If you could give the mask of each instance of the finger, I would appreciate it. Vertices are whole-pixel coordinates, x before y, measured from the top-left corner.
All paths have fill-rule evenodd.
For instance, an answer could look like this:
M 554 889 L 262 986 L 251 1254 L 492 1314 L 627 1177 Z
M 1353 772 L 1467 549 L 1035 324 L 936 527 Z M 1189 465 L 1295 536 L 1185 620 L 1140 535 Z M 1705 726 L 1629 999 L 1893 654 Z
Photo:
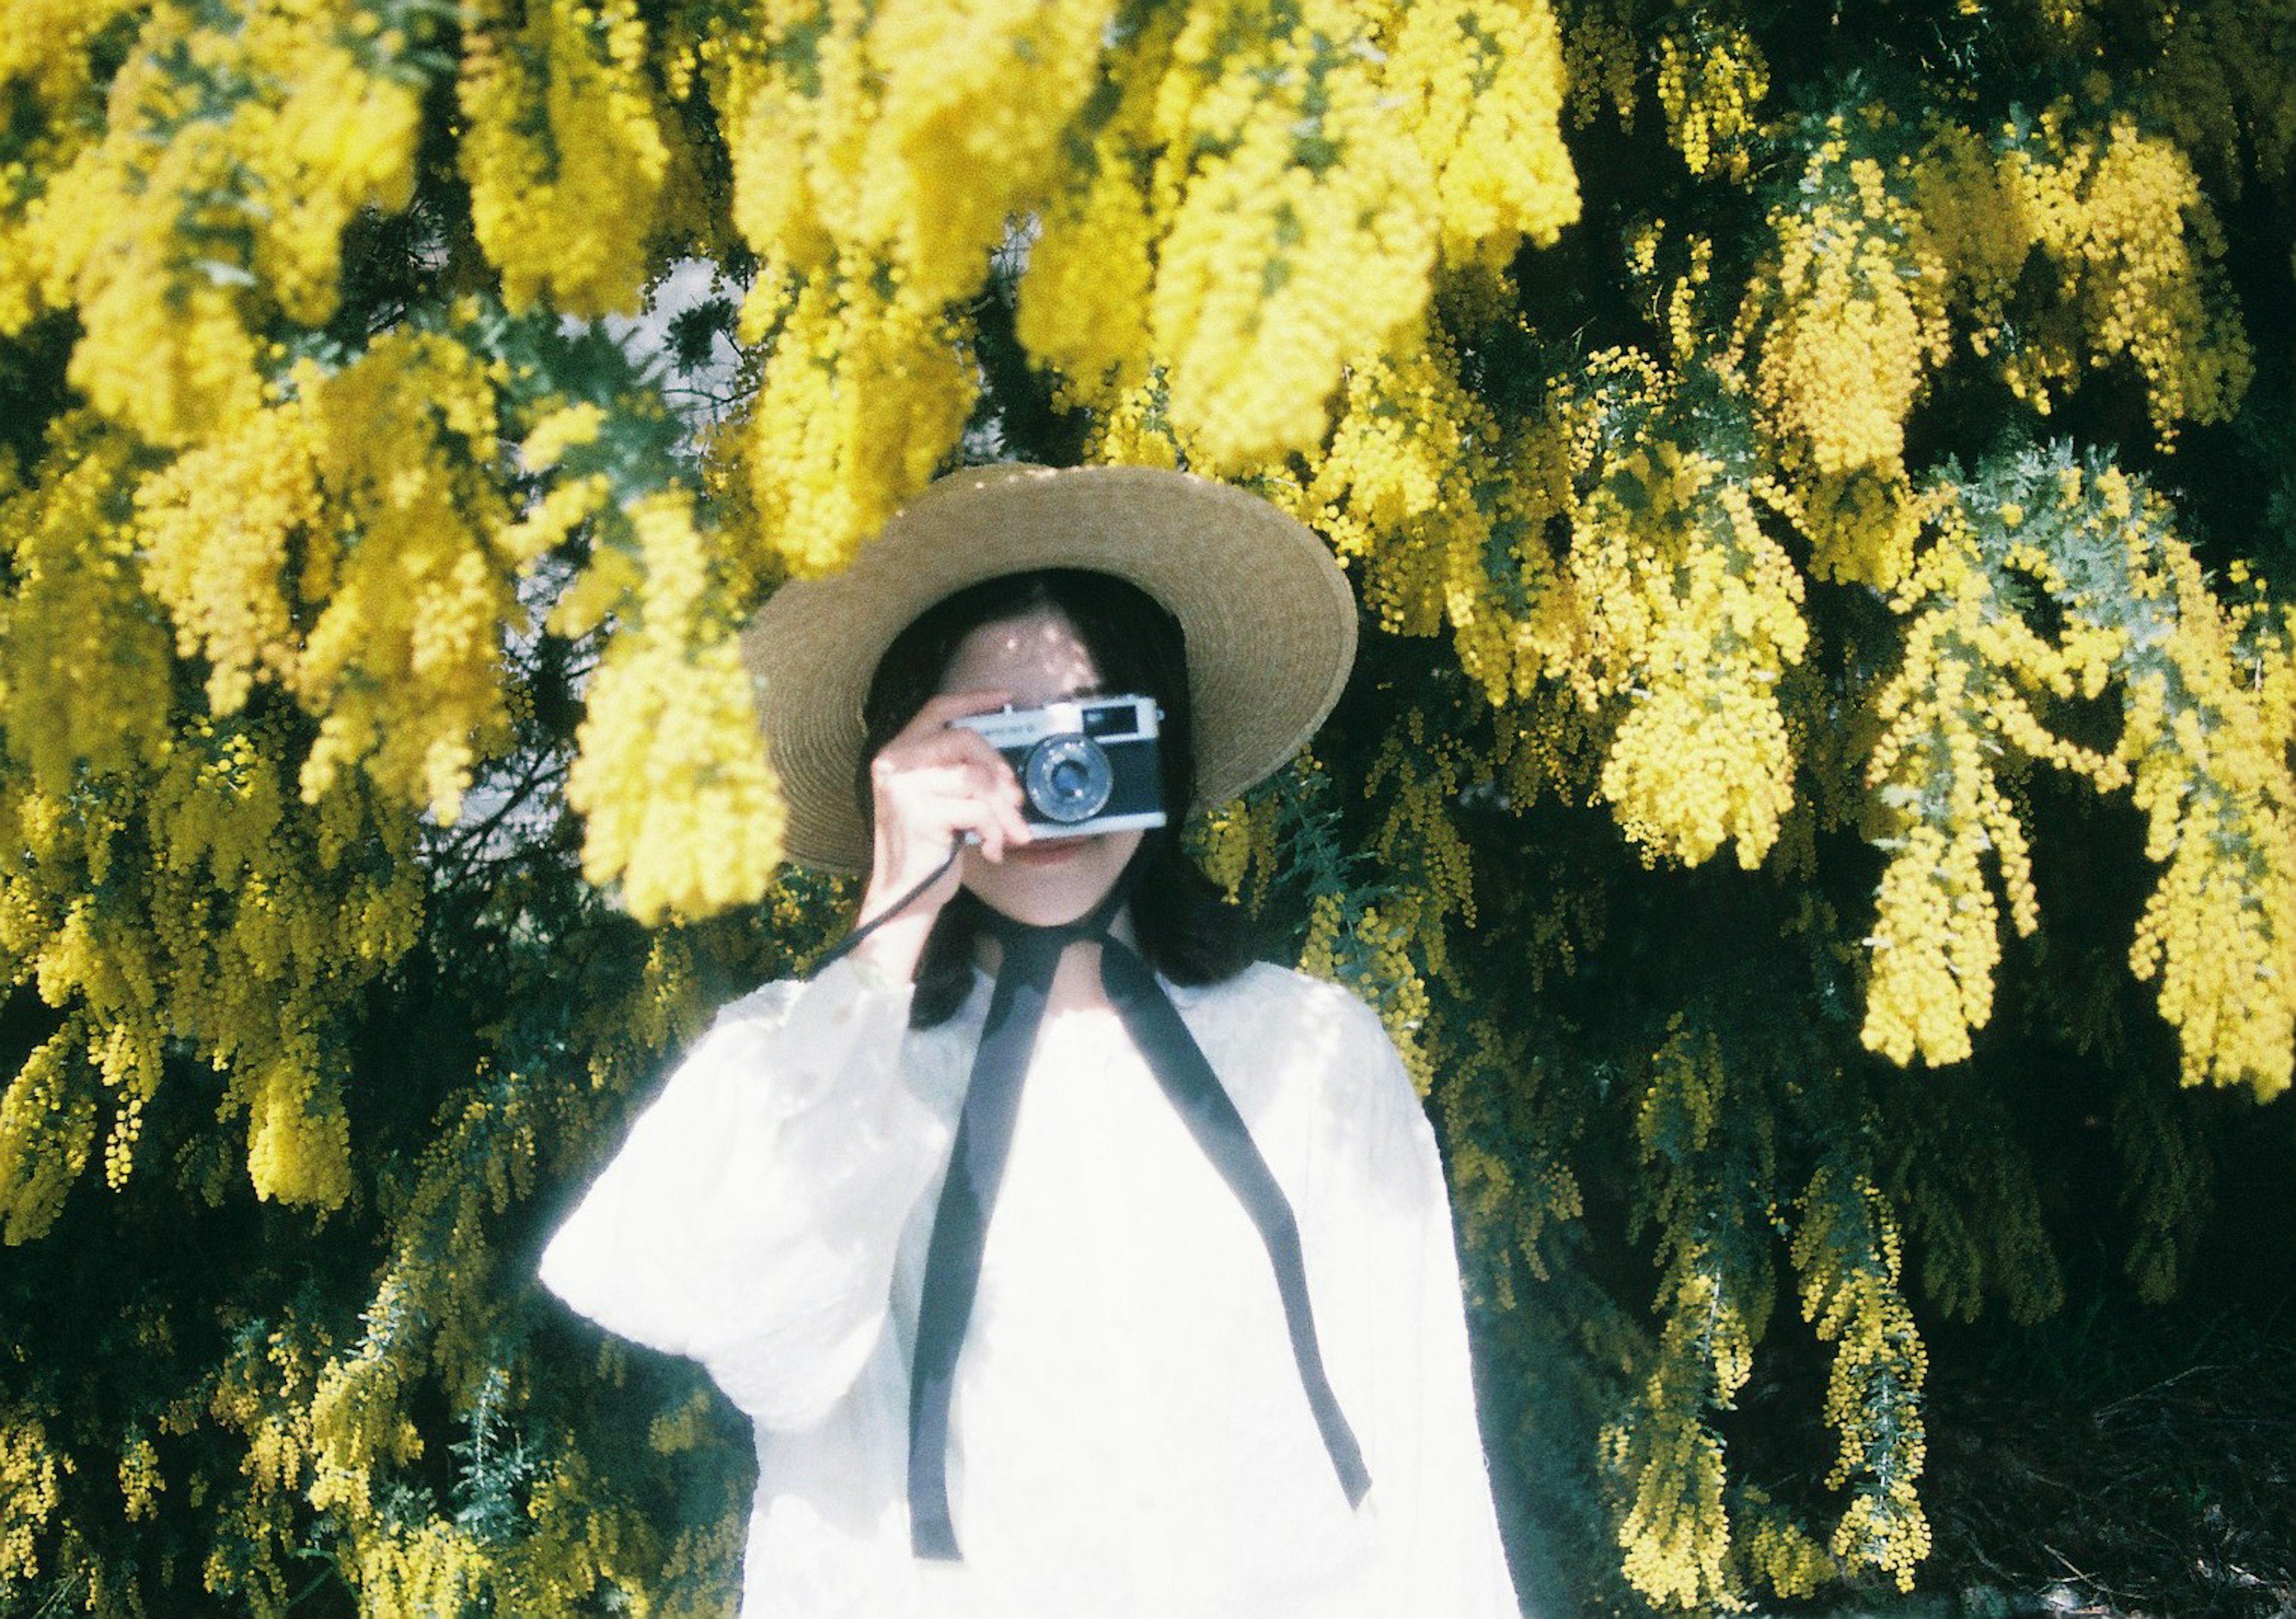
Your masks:
M 920 789 L 905 800 L 902 814 L 916 836 L 931 838 L 943 846 L 955 833 L 994 824 L 1007 840 L 1025 840 L 1029 832 L 1018 802 L 1007 797 L 976 771 L 938 772 L 931 783 L 914 783 Z
M 1006 826 L 993 806 L 976 799 L 966 799 L 953 807 L 952 830 L 957 834 L 971 833 L 976 838 L 980 854 L 993 864 L 1001 861 L 1008 840 Z
M 922 817 L 931 822 L 943 813 L 943 805 L 956 801 L 973 802 L 1018 814 L 1022 797 L 1008 773 L 995 770 L 974 760 L 911 769 L 880 785 L 877 799 L 880 819 L 914 823 Z
M 1000 801 L 996 807 L 1005 842 L 1015 846 L 1024 846 L 1035 841 L 1035 830 L 1023 813 L 1020 796 L 1016 792 L 1009 801 Z
M 983 781 L 1005 781 L 1017 787 L 1017 779 L 999 751 L 979 733 L 960 727 L 939 730 L 913 737 L 897 738 L 872 763 L 873 780 L 882 785 L 907 773 L 961 765 L 974 767 L 984 773 Z
M 1012 781 L 1017 786 L 1017 779 L 1009 762 L 991 742 L 977 732 L 959 726 L 938 732 L 931 740 L 921 741 L 917 749 L 918 757 L 947 762 L 962 761 L 983 769 L 993 779 Z

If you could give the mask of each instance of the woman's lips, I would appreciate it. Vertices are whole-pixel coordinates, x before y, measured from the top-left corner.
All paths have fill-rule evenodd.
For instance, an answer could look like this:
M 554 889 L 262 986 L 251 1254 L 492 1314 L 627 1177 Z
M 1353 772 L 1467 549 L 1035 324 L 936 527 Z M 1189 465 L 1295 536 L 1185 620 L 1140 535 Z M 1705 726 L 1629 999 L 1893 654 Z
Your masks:
M 1004 860 L 1029 866 L 1048 866 L 1065 863 L 1078 855 L 1085 840 L 1080 838 L 1060 838 L 1022 846 L 1009 846 L 1004 852 Z

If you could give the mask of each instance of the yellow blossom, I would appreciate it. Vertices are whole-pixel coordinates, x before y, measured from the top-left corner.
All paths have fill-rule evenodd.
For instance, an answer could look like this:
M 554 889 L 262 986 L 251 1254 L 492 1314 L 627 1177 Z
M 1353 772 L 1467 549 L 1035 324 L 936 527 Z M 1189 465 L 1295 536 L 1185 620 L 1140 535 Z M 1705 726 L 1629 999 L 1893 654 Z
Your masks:
M 532 535 L 513 526 L 499 491 L 467 457 L 472 444 L 491 446 L 496 425 L 493 385 L 474 356 L 445 338 L 393 333 L 332 375 L 306 363 L 294 370 L 295 394 L 183 456 L 139 493 L 140 521 L 153 591 L 175 616 L 180 649 L 209 660 L 209 699 L 218 713 L 239 709 L 256 678 L 277 681 L 319 718 L 319 738 L 302 770 L 303 792 L 316 801 L 348 764 L 451 822 L 480 756 L 498 744 L 506 727 L 498 626 L 519 617 L 512 586 L 518 563 L 532 559 Z
M 1388 50 L 1387 94 L 1414 132 L 1436 181 L 1432 205 L 1439 223 L 1441 256 L 1454 268 L 1475 264 L 1503 270 L 1524 240 L 1548 245 L 1579 213 L 1576 176 L 1559 135 L 1564 77 L 1559 29 L 1545 0 L 1451 0 L 1447 4 L 1415 4 L 1406 10 Z
M 836 270 L 800 285 L 779 287 L 761 279 L 744 312 L 754 331 L 771 333 L 773 358 L 744 425 L 750 503 L 765 539 L 794 574 L 820 574 L 842 565 L 902 503 L 923 486 L 962 429 L 977 383 L 955 346 L 959 329 L 952 318 L 886 291 L 864 263 L 840 261 Z
M 25 249 L 42 267 L 45 300 L 77 308 L 84 332 L 73 354 L 72 374 L 97 410 L 160 442 L 188 439 L 216 417 L 247 413 L 258 404 L 269 363 L 266 326 L 275 315 L 314 325 L 333 313 L 342 233 L 360 209 L 403 209 L 412 192 L 419 96 L 405 78 L 376 73 L 352 50 L 352 0 L 249 0 L 233 29 L 205 27 L 196 6 L 157 5 L 111 86 L 109 119 L 102 138 L 80 148 L 24 210 Z
M 1336 0 L 1310 0 L 1291 27 L 1267 30 L 1233 50 L 1222 11 L 1193 11 L 1177 42 L 1153 127 L 1166 152 L 1152 184 L 1159 213 L 1168 215 L 1148 309 L 1154 348 L 1165 362 L 1172 416 L 1210 470 L 1234 470 L 1320 440 L 1327 422 L 1326 399 L 1349 362 L 1376 354 L 1425 307 L 1438 241 L 1431 218 L 1414 202 L 1429 181 L 1424 153 L 1394 130 L 1382 106 L 1382 81 L 1361 20 Z
M 1672 138 L 1692 175 L 1702 176 L 1714 170 L 1736 182 L 1746 178 L 1750 162 L 1745 143 L 1757 127 L 1756 110 L 1768 87 L 1767 64 L 1751 39 L 1740 29 L 1711 25 L 1677 31 L 1671 29 L 1660 36 L 1656 92 Z
M 40 1574 L 37 1549 L 50 1518 L 61 1501 L 60 1479 L 70 1468 L 70 1460 L 53 1445 L 40 1414 L 17 1404 L 0 1408 L 0 1581 L 29 1582 Z
M 119 509 L 131 476 L 133 446 L 83 415 L 57 428 L 40 483 L 0 501 L 0 550 L 12 575 L 12 590 L 0 604 L 0 709 L 7 713 L 6 748 L 17 766 L 45 794 L 64 794 L 82 770 L 102 778 L 150 761 L 160 745 L 169 700 L 168 635 L 144 594 L 132 527 L 120 520 Z
M 459 102 L 468 126 L 458 153 L 470 186 L 472 225 L 488 257 L 501 273 L 504 300 L 516 308 L 541 300 L 565 313 L 589 315 L 635 309 L 647 269 L 672 157 L 660 110 L 645 78 L 646 27 L 635 0 L 540 0 L 515 8 L 505 0 L 477 0 L 465 12 Z
M 1782 669 L 1800 660 L 1807 643 L 1800 574 L 1754 519 L 1750 491 L 1724 478 L 1713 461 L 1666 444 L 1629 455 L 1577 513 L 1570 560 L 1572 581 L 1588 615 L 1588 662 L 1582 681 L 1587 698 L 1623 698 L 1626 708 L 1603 766 L 1601 785 L 1628 835 L 1652 854 L 1697 863 L 1734 841 L 1739 863 L 1751 870 L 1767 855 L 1792 798 L 1791 748 L 1775 689 Z
M 628 513 L 644 569 L 632 617 L 611 636 L 591 683 L 567 799 L 586 815 L 585 871 L 594 883 L 619 885 L 625 907 L 648 923 L 673 912 L 701 914 L 758 898 L 779 857 L 782 811 L 758 732 L 748 675 L 722 616 L 713 617 L 706 559 L 687 499 L 669 494 L 643 501 Z

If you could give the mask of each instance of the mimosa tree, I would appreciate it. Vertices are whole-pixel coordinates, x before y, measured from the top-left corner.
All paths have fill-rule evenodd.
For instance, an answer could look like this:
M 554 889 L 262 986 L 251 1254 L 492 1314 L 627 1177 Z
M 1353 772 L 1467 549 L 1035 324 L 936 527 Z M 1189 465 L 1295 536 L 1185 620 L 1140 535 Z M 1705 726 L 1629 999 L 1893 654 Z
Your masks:
M 746 1437 L 701 1383 L 562 1317 L 529 1280 L 549 1221 L 717 1002 L 816 951 L 850 895 L 779 865 L 779 809 L 734 637 L 778 581 L 836 569 L 938 469 L 993 456 L 1178 464 L 1262 491 L 1324 535 L 1354 576 L 1370 631 L 1358 677 L 1313 759 L 1197 829 L 1203 857 L 1284 953 L 1379 1005 L 1439 1121 L 1473 1276 L 1492 1452 L 1521 1520 L 1586 1608 L 1699 1609 L 1916 1576 L 1928 1548 L 1923 1384 L 1938 1322 L 2046 1316 L 2069 1287 L 2029 1089 L 2037 1067 L 2076 1074 L 2116 1156 L 2112 1243 L 2138 1296 L 2173 1294 L 2210 1201 L 2210 1120 L 2228 1099 L 2284 1110 L 2296 1037 L 2295 5 L 2288 0 L 1915 0 L 1877 7 L 1596 0 L 0 0 L 0 1607 L 37 1612 L 722 1612 L 747 1505 Z M 712 293 L 631 323 L 673 271 Z

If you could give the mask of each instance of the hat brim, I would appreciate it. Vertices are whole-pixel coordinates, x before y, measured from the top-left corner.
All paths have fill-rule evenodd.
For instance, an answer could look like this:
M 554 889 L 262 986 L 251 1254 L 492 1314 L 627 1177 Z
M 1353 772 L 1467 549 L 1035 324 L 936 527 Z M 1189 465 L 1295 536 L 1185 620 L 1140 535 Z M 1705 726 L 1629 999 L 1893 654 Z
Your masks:
M 784 857 L 805 866 L 841 872 L 866 869 L 872 839 L 854 792 L 864 740 L 863 706 L 880 660 L 894 638 L 928 607 L 983 579 L 1042 568 L 1077 568 L 1113 574 L 1145 590 L 1177 618 L 1184 634 L 1194 708 L 1200 805 L 1221 804 L 1273 773 L 1302 747 L 1336 703 L 1352 663 L 1357 636 L 1354 595 L 1329 551 L 1312 531 L 1257 496 L 1191 474 L 1142 467 L 1041 468 L 1006 465 L 967 470 L 936 482 L 890 519 L 842 574 L 783 585 L 742 633 L 743 658 L 756 684 L 759 719 L 787 807 Z

